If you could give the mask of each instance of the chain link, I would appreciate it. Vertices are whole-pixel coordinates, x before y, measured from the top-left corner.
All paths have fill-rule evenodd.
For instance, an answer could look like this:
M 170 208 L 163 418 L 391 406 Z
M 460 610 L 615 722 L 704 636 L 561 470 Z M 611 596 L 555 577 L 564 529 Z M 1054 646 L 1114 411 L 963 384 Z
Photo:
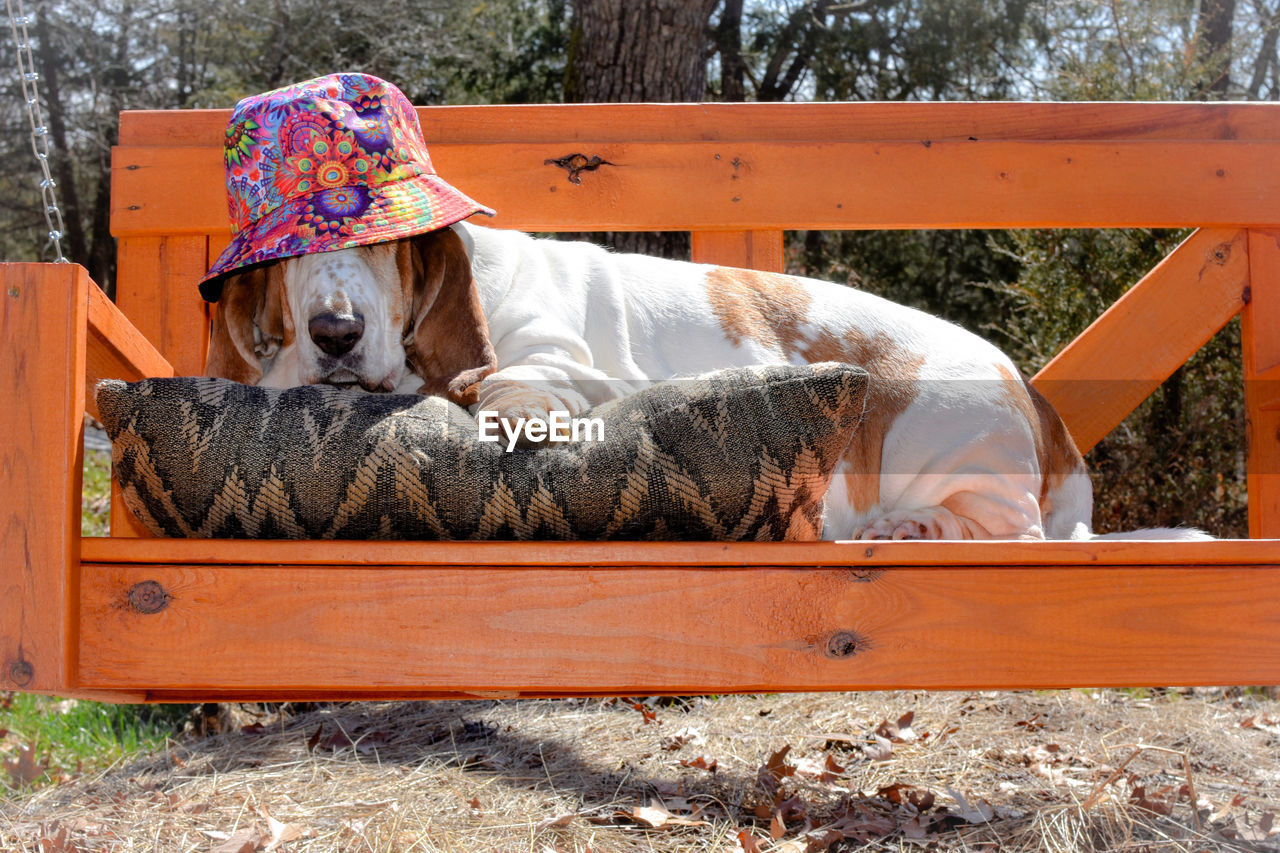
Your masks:
M 48 131 L 43 119 L 37 86 L 39 76 L 36 72 L 27 30 L 30 19 L 23 11 L 21 0 L 6 0 L 17 61 L 27 111 L 30 122 L 32 148 L 40 167 L 39 183 L 48 231 L 49 244 L 53 246 L 57 263 L 69 262 L 62 252 L 63 220 L 55 193 L 56 184 L 52 177 L 49 164 Z

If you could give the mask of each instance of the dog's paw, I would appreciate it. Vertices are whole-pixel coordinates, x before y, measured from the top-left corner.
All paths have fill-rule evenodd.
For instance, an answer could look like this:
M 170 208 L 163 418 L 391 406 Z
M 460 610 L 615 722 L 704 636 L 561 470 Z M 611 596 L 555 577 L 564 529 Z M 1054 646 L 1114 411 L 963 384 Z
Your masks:
M 929 518 L 914 517 L 910 514 L 892 514 L 876 520 L 857 529 L 851 537 L 856 540 L 916 540 L 941 538 L 941 531 L 935 519 Z
M 524 449 L 538 447 L 551 438 L 550 430 L 553 425 L 553 413 L 560 414 L 564 411 L 559 400 L 552 396 L 534 392 L 505 395 L 503 399 L 486 401 L 480 405 L 477 415 L 482 424 L 497 422 L 500 439 L 504 447 Z

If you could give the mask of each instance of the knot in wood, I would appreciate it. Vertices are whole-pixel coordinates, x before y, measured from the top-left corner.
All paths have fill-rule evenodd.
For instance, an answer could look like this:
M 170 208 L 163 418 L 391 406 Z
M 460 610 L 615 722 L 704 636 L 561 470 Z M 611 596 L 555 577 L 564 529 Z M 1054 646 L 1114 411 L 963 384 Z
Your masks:
M 147 580 L 134 585 L 130 590 L 128 596 L 129 604 L 136 612 L 144 614 L 152 614 L 159 613 L 167 607 L 171 597 L 157 581 Z
M 596 155 L 589 157 L 580 153 L 574 153 L 561 158 L 554 158 L 545 160 L 543 165 L 554 165 L 564 169 L 568 172 L 568 181 L 574 184 L 581 184 L 581 173 L 585 171 L 594 171 L 603 165 L 615 165 Z
M 6 673 L 8 680 L 18 687 L 24 687 L 31 683 L 34 676 L 34 670 L 32 666 L 28 661 L 19 659 L 10 662 L 6 669 Z
M 826 656 L 835 659 L 841 659 L 851 657 L 862 649 L 865 643 L 864 639 L 855 632 L 849 631 L 842 631 L 832 634 L 828 639 L 826 645 Z

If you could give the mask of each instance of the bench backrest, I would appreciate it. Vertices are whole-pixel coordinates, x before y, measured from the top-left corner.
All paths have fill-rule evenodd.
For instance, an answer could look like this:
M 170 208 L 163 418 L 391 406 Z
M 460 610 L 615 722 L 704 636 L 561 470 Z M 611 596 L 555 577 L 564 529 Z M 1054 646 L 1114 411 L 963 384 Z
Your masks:
M 1280 393 L 1272 382 L 1280 365 L 1280 256 L 1267 230 L 1280 224 L 1280 104 L 1029 103 L 893 104 L 681 104 L 430 107 L 418 111 L 435 167 L 447 180 L 498 211 L 493 226 L 536 231 L 690 230 L 694 260 L 780 270 L 785 229 L 1121 227 L 1199 226 L 1199 230 L 1035 378 L 1085 450 L 1099 440 L 1232 317 L 1244 310 L 1251 441 L 1250 479 L 1252 534 L 1280 535 Z M 112 228 L 119 241 L 117 304 L 182 374 L 200 373 L 207 345 L 208 311 L 194 284 L 230 238 L 220 146 L 229 111 L 124 112 L 113 162 Z

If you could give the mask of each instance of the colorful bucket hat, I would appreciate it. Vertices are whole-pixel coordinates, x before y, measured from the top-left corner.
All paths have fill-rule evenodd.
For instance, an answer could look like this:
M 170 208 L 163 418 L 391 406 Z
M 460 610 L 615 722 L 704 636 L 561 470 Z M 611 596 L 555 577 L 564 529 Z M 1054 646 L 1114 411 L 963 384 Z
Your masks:
M 389 82 L 364 74 L 333 74 L 240 100 L 227 126 L 224 148 L 230 217 L 236 235 L 199 284 L 202 297 L 217 302 L 224 277 L 233 271 L 267 261 L 389 241 L 446 227 L 476 213 L 494 214 L 438 177 L 431 163 L 415 111 L 403 93 Z

